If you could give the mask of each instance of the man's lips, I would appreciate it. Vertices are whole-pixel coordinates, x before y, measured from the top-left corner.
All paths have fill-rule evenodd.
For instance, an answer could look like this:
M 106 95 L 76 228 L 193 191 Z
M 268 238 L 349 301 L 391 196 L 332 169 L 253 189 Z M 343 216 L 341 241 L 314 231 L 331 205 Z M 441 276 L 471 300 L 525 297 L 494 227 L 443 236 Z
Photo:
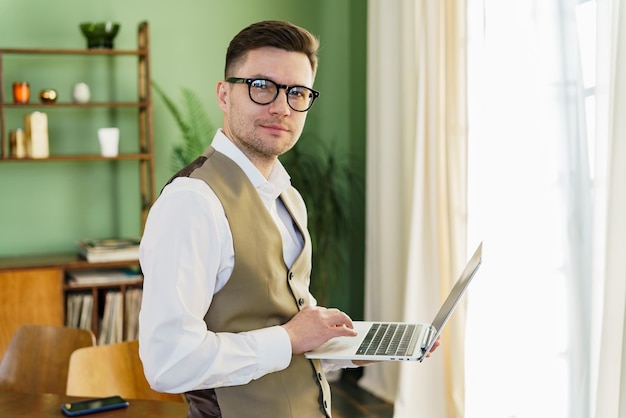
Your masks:
M 288 128 L 282 125 L 278 124 L 261 124 L 261 127 L 272 131 L 277 131 L 288 132 L 289 130 Z

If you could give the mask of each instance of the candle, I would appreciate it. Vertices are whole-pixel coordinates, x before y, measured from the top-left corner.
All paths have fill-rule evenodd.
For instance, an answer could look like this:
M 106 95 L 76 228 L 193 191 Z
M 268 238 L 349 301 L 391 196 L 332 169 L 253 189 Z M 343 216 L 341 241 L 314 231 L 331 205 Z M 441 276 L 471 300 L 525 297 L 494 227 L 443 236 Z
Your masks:
M 13 95 L 15 103 L 24 104 L 29 102 L 30 96 L 30 90 L 28 82 L 20 81 L 22 82 L 13 82 Z

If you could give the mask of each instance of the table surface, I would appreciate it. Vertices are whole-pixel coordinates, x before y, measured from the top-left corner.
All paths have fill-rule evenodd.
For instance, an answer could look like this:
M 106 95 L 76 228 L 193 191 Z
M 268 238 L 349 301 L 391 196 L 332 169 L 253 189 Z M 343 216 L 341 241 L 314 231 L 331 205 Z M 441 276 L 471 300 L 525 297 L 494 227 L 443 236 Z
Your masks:
M 60 408 L 63 403 L 89 399 L 84 397 L 76 397 L 57 394 L 42 394 L 22 393 L 0 392 L 0 417 L 13 418 L 47 418 L 51 417 L 58 418 L 65 417 Z M 85 417 L 102 418 L 144 417 L 159 418 L 187 418 L 187 405 L 184 403 L 129 399 L 129 407 L 87 415 Z

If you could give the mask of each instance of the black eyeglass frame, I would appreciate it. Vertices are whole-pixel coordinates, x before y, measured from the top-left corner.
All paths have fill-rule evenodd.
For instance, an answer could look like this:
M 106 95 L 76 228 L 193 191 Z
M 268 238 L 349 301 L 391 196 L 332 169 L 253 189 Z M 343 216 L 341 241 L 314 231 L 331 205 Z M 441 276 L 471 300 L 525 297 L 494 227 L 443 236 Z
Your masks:
M 304 112 L 308 111 L 319 96 L 320 92 L 308 87 L 300 85 L 294 85 L 290 86 L 283 84 L 279 84 L 272 80 L 263 78 L 248 78 L 230 77 L 225 80 L 226 82 L 233 83 L 244 83 L 248 85 L 249 98 L 255 103 L 261 105 L 268 105 L 274 102 L 280 93 L 280 89 L 285 89 L 287 96 L 287 103 L 291 109 L 297 112 Z M 271 83 L 277 86 L 276 93 L 274 97 L 269 102 L 261 103 L 253 99 L 252 94 L 252 83 L 256 81 L 263 81 Z M 290 90 L 297 87 L 305 89 L 311 92 L 312 96 L 309 105 L 306 109 L 300 110 L 294 108 L 289 101 L 289 94 Z

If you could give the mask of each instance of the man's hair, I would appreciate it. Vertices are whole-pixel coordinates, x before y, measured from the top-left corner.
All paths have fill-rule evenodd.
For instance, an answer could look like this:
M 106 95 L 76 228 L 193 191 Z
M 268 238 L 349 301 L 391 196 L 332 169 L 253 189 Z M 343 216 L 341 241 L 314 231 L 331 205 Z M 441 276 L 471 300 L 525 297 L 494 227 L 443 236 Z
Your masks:
M 310 62 L 314 74 L 316 73 L 318 62 L 318 53 L 319 43 L 318 39 L 305 29 L 285 21 L 273 21 L 269 20 L 255 23 L 250 25 L 242 30 L 231 40 L 226 54 L 225 69 L 225 78 L 236 75 L 230 73 L 246 56 L 248 51 L 264 47 L 273 47 L 292 52 L 300 52 L 306 54 Z

